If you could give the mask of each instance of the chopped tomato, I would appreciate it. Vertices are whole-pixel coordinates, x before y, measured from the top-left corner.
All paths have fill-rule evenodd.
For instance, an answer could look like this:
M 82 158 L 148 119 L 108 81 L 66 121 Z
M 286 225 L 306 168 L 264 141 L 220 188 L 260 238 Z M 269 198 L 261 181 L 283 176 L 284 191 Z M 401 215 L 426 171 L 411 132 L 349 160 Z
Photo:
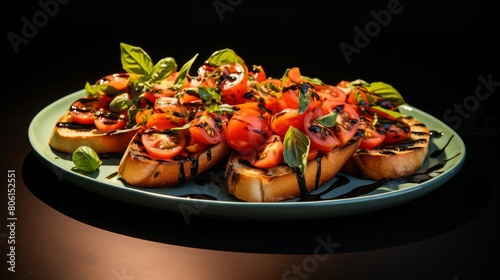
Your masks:
M 301 131 L 304 131 L 304 120 L 306 113 L 299 114 L 298 109 L 292 109 L 288 108 L 272 116 L 270 122 L 271 128 L 273 132 L 284 138 L 285 135 L 289 127 L 292 126 L 296 128 Z
M 243 103 L 247 101 L 245 95 L 247 92 L 248 70 L 246 66 L 238 63 L 234 63 L 230 64 L 227 64 L 220 67 L 222 74 L 218 85 L 222 95 L 222 102 L 229 104 L 239 104 Z
M 157 130 L 163 130 L 170 129 L 176 127 L 180 127 L 186 124 L 187 117 L 181 116 L 171 113 L 152 113 L 148 118 L 146 123 L 146 127 L 149 128 L 153 128 Z
M 288 107 L 288 106 L 283 98 L 281 98 L 282 94 L 280 84 L 281 86 L 281 81 L 277 79 L 268 79 L 260 83 L 259 89 L 254 89 L 253 101 L 260 102 L 269 113 L 274 114 Z
M 137 98 L 135 103 L 137 108 L 144 109 L 149 107 L 151 103 L 142 95 Z
M 150 132 L 152 133 L 142 133 L 141 140 L 146 150 L 153 159 L 158 160 L 170 160 L 183 152 L 186 141 L 185 136 L 181 133 L 174 132 L 169 130 L 168 133 Z
M 349 104 L 345 103 L 344 104 L 337 106 L 336 109 L 338 112 L 338 116 L 337 116 L 335 133 L 337 137 L 341 142 L 341 146 L 345 145 L 348 141 L 352 139 L 356 133 L 359 127 L 359 115 Z
M 265 81 L 267 78 L 266 74 L 262 66 L 260 65 L 254 65 L 250 71 L 249 72 L 249 76 L 253 78 L 256 81 L 260 83 L 261 82 Z
M 385 138 L 385 130 L 380 125 L 374 126 L 370 120 L 360 116 L 360 123 L 364 128 L 364 135 L 361 141 L 359 148 L 364 149 L 370 150 L 382 145 Z
M 284 87 L 282 91 L 282 97 L 286 104 L 288 108 L 297 109 L 301 104 L 303 98 L 308 98 L 310 103 L 318 101 L 317 96 L 314 91 L 314 87 L 310 84 L 306 83 L 300 84 L 293 84 L 288 87 Z M 302 92 L 302 97 L 301 95 Z
M 268 78 L 260 83 L 264 88 L 265 86 L 268 90 L 272 90 L 276 92 L 280 92 L 281 90 L 282 83 L 280 79 L 272 78 Z
M 155 102 L 158 98 L 163 97 L 172 97 L 174 96 L 176 92 L 174 90 L 168 89 L 163 89 L 153 88 L 153 89 L 144 93 L 144 98 L 151 104 L 155 104 Z
M 169 113 L 174 114 L 175 112 L 178 117 L 183 117 L 187 115 L 187 112 L 183 105 L 181 104 L 177 98 L 173 97 L 159 97 L 155 102 L 153 108 L 155 112 L 164 113 Z
M 127 115 L 123 113 L 115 113 L 110 110 L 101 108 L 95 114 L 94 119 L 94 123 L 97 129 L 104 132 L 110 132 L 118 130 L 123 128 L 127 125 L 128 121 L 127 119 Z
M 318 107 L 311 111 L 306 114 L 304 121 L 305 132 L 311 141 L 311 146 L 320 151 L 324 153 L 328 153 L 335 148 L 340 145 L 340 142 L 337 138 L 334 132 L 334 128 L 329 128 L 322 125 L 316 119 L 324 115 L 324 113 L 322 109 Z
M 258 111 L 264 114 L 266 111 L 265 104 L 264 106 L 261 102 L 255 101 L 251 102 L 247 102 L 240 104 L 235 104 L 234 107 L 236 110 L 251 109 Z
M 288 72 L 288 80 L 293 83 L 297 84 L 301 82 L 302 81 L 301 72 L 300 74 L 300 69 L 297 67 L 292 67 Z
M 271 130 L 269 126 L 268 119 L 261 113 L 252 109 L 243 109 L 236 112 L 228 121 L 226 133 L 226 139 L 229 145 L 235 150 L 244 155 L 248 155 L 254 153 L 271 134 Z
M 361 149 L 366 149 L 368 150 L 376 148 L 376 147 L 381 146 L 386 136 L 379 131 L 375 129 L 365 129 L 364 135 L 359 147 Z
M 350 89 L 346 96 L 346 103 L 353 105 L 354 107 L 358 107 L 363 108 L 369 108 L 370 103 L 372 97 L 369 97 L 370 95 L 366 90 L 365 88 L 361 86 L 357 86 Z
M 180 104 L 184 105 L 185 104 L 195 103 L 196 102 L 201 103 L 202 101 L 198 94 L 196 92 L 195 87 L 186 87 L 179 96 L 179 100 Z
M 334 109 L 334 107 L 340 103 L 344 103 L 346 98 L 346 95 L 344 91 L 343 91 L 339 88 L 335 86 L 324 84 L 320 85 L 314 85 L 314 88 L 316 93 L 319 97 L 322 103 L 329 108 Z
M 154 112 L 150 109 L 144 109 L 138 111 L 135 116 L 135 120 L 137 124 L 146 124 L 148 120 L 148 119 L 153 113 Z
M 307 157 L 307 161 L 310 161 L 314 159 L 318 156 L 319 153 L 318 149 L 314 148 L 315 147 L 310 147 L 309 152 Z
M 95 98 L 81 98 L 71 104 L 70 109 L 70 114 L 74 122 L 81 124 L 88 125 L 94 124 L 94 116 L 97 109 L 99 101 Z
M 402 141 L 407 139 L 409 137 L 410 133 L 410 129 L 409 125 L 403 122 L 399 121 L 382 120 L 381 122 L 385 130 L 385 135 L 384 144 L 394 144 Z
M 282 93 L 282 97 L 285 102 L 286 103 L 288 108 L 297 109 L 298 109 L 300 100 L 299 99 L 299 89 L 296 85 L 292 85 L 292 86 L 284 88 Z
M 195 154 L 204 151 L 209 146 L 208 144 L 204 144 L 196 141 L 193 137 L 189 137 L 189 139 L 185 147 L 185 150 L 190 153 L 193 154 Z
M 127 73 L 116 73 L 114 74 L 108 75 L 100 79 L 95 83 L 98 84 L 108 84 L 112 86 L 117 89 L 117 90 L 126 92 L 128 88 L 129 74 Z
M 287 106 L 286 102 L 281 98 L 276 97 L 272 96 L 266 96 L 268 97 L 264 98 L 264 106 L 270 114 L 275 114 L 285 109 Z
M 283 153 L 284 147 L 280 136 L 276 135 L 271 135 L 262 145 L 257 152 L 256 156 L 251 159 L 250 162 L 252 165 L 261 168 L 269 168 L 273 167 L 277 165 L 282 161 L 283 157 Z
M 179 103 L 178 99 L 173 97 L 167 97 L 163 96 L 156 99 L 153 109 L 153 114 L 147 117 L 146 127 L 150 128 L 154 127 L 155 129 L 160 130 L 170 129 L 175 127 L 179 127 L 185 125 L 188 121 L 188 115 L 187 111 L 185 107 Z
M 158 83 L 155 84 L 152 89 L 144 93 L 144 97 L 152 104 L 155 104 L 156 99 L 160 97 L 173 97 L 176 93 L 176 91 L 172 89 L 172 87 L 178 75 L 178 72 L 175 72 L 167 77 L 167 78 Z
M 201 111 L 196 114 L 194 118 L 191 122 L 189 129 L 191 136 L 195 141 L 204 144 L 215 144 L 219 143 L 224 139 L 224 135 L 221 122 L 216 120 L 212 114 L 206 111 Z

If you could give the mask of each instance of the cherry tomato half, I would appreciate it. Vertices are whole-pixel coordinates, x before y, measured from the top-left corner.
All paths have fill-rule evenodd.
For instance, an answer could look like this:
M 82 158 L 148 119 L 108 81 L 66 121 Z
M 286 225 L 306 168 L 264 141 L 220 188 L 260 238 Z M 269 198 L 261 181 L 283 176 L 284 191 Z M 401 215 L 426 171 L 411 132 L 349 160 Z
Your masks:
M 222 74 L 218 85 L 222 95 L 222 102 L 229 104 L 238 104 L 243 103 L 247 101 L 245 95 L 247 92 L 248 70 L 246 66 L 238 63 L 234 63 L 230 64 L 225 64 L 220 67 Z
M 359 148 L 364 149 L 370 150 L 382 145 L 385 138 L 385 132 L 384 128 L 379 125 L 374 126 L 370 120 L 363 118 L 365 117 L 360 117 L 360 126 L 364 127 L 364 135 L 361 141 Z
M 128 88 L 129 77 L 129 73 L 115 73 L 106 76 L 100 79 L 95 83 L 98 84 L 108 84 L 120 91 L 126 92 Z
M 187 116 L 187 112 L 186 108 L 182 105 L 178 99 L 174 97 L 169 97 L 163 96 L 156 99 L 153 108 L 155 112 L 164 113 L 170 113 L 172 114 L 176 113 L 180 117 Z
M 189 137 L 186 144 L 185 149 L 188 152 L 192 154 L 195 154 L 206 150 L 207 147 L 209 147 L 209 144 L 204 144 L 196 141 L 193 137 Z
M 288 76 L 287 78 L 290 83 L 294 83 L 297 84 L 301 82 L 302 81 L 302 77 L 300 71 L 301 70 L 297 67 L 292 67 L 288 72 Z
M 251 70 L 249 68 L 249 76 L 250 76 L 256 81 L 260 83 L 261 82 L 265 81 L 267 78 L 266 74 L 262 66 L 260 65 L 254 65 Z
M 382 124 L 385 130 L 385 138 L 383 142 L 385 144 L 394 144 L 402 141 L 407 139 L 409 137 L 411 130 L 408 124 L 405 123 L 401 121 L 398 121 L 386 120 L 385 119 L 380 121 Z
M 244 155 L 253 154 L 270 135 L 272 131 L 269 126 L 268 119 L 261 113 L 252 109 L 243 109 L 236 112 L 228 121 L 226 133 L 226 139 L 229 145 L 235 150 Z
M 178 75 L 178 73 L 176 72 L 167 77 L 167 78 L 158 83 L 154 85 L 152 89 L 144 93 L 144 97 L 152 104 L 155 104 L 156 99 L 160 98 L 161 97 L 172 97 L 176 94 L 175 90 L 171 89 Z
M 346 93 L 338 87 L 330 85 L 323 84 L 321 85 L 314 85 L 314 88 L 316 93 L 325 106 L 326 106 L 332 109 L 341 102 L 345 102 L 346 97 Z
M 342 146 L 346 144 L 349 140 L 353 138 L 357 131 L 359 127 L 359 114 L 355 111 L 353 107 L 346 103 L 343 104 L 338 106 L 337 105 L 336 110 L 338 110 L 338 114 L 336 122 L 336 128 L 335 133 L 337 137 L 340 141 Z
M 81 98 L 71 104 L 70 109 L 70 114 L 74 122 L 81 124 L 88 125 L 94 124 L 94 115 L 98 108 L 99 101 L 95 98 Z
M 186 124 L 186 118 L 183 116 L 179 116 L 175 114 L 169 113 L 154 113 L 147 117 L 146 127 L 149 128 L 153 128 L 157 130 L 164 130 L 182 126 Z
M 195 141 L 204 144 L 215 144 L 219 143 L 224 139 L 224 135 L 223 131 L 222 126 L 223 125 L 220 120 L 216 119 L 214 115 L 207 111 L 199 111 L 191 122 L 189 129 L 191 136 Z
M 135 117 L 136 124 L 138 124 L 142 125 L 146 124 L 149 118 L 153 113 L 152 109 L 143 109 L 136 112 Z
M 100 108 L 95 114 L 94 119 L 94 123 L 99 131 L 110 132 L 118 130 L 123 128 L 127 125 L 128 121 L 127 119 L 127 115 L 122 113 L 115 113 L 108 109 Z
M 292 126 L 303 132 L 304 130 L 304 120 L 306 113 L 299 114 L 298 109 L 293 109 L 287 108 L 289 109 L 285 109 L 271 117 L 270 123 L 272 131 L 277 134 L 283 138 L 288 130 L 290 126 Z
M 304 119 L 304 125 L 306 134 L 310 138 L 311 142 L 311 146 L 320 151 L 324 153 L 328 153 L 335 148 L 340 145 L 340 141 L 337 138 L 334 132 L 334 128 L 329 128 L 324 126 L 317 122 L 317 118 L 323 116 L 324 114 L 323 110 L 319 107 L 307 113 Z
M 285 102 L 286 103 L 288 108 L 297 109 L 298 109 L 300 100 L 299 99 L 299 89 L 297 85 L 292 85 L 292 86 L 284 88 L 282 94 L 282 98 Z
M 252 165 L 261 168 L 270 168 L 275 166 L 279 164 L 283 159 L 283 153 L 284 147 L 280 136 L 276 135 L 271 135 L 262 145 L 257 152 L 256 156 L 251 159 L 250 162 Z
M 184 135 L 180 133 L 169 131 L 169 133 L 161 133 L 157 132 L 147 133 L 142 133 L 141 140 L 146 150 L 153 159 L 158 160 L 170 160 L 181 153 L 184 149 L 186 143 L 186 139 Z

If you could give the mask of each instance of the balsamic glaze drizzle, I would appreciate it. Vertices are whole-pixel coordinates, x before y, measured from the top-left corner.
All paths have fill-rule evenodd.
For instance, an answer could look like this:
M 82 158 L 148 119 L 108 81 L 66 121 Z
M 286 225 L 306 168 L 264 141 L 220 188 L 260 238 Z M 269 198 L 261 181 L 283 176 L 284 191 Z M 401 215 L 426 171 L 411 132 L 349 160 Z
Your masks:
M 443 148 L 439 149 L 436 150 L 432 152 L 429 156 L 432 158 L 436 158 L 442 154 L 446 148 L 450 143 L 454 136 L 453 134 L 449 139 L 448 141 Z
M 339 187 L 348 184 L 350 180 L 346 177 L 341 175 L 336 176 L 337 180 L 327 189 L 317 194 L 312 194 L 302 193 L 302 197 L 297 201 L 309 201 L 332 200 L 356 197 L 367 194 L 377 189 L 382 186 L 386 186 L 397 185 L 405 183 L 422 183 L 437 176 L 442 173 L 438 171 L 443 168 L 447 162 L 461 154 L 459 153 L 450 158 L 442 160 L 438 163 L 421 172 L 400 178 L 387 178 L 379 180 L 369 184 L 357 186 L 354 189 L 347 193 L 330 198 L 322 198 L 322 196 Z M 428 156 L 432 158 L 436 158 L 442 154 L 455 135 L 452 135 L 443 148 L 436 150 Z M 435 132 L 430 134 L 433 137 L 440 137 L 444 134 Z M 436 172 L 438 175 L 432 176 Z
M 310 193 L 305 186 L 304 177 L 300 175 L 300 171 L 295 168 L 293 170 L 296 175 L 301 193 L 301 196 L 297 202 L 312 201 L 335 200 L 356 197 L 367 194 L 383 186 L 394 186 L 406 183 L 422 183 L 434 178 L 444 171 L 438 171 L 444 167 L 447 162 L 460 155 L 459 153 L 448 159 L 443 159 L 436 164 L 421 172 L 400 178 L 387 178 L 375 181 L 365 185 L 358 186 L 346 193 L 328 198 L 323 198 L 323 196 L 338 188 L 348 184 L 350 181 L 348 177 L 339 174 L 335 176 L 336 180 L 326 189 L 318 193 Z M 217 198 L 211 195 L 199 193 L 193 193 L 178 196 L 191 199 L 212 200 L 217 200 Z M 429 154 L 429 158 L 436 158 L 440 156 L 448 146 L 454 137 L 452 134 L 446 144 L 441 148 L 436 150 Z M 185 179 L 184 164 L 179 164 L 179 183 L 184 183 Z M 198 158 L 191 159 L 191 174 L 196 176 L 197 170 L 197 164 Z M 439 138 L 445 135 L 441 132 L 435 131 L 431 131 L 430 136 L 434 138 Z M 105 178 L 110 179 L 119 175 L 115 172 Z M 205 181 L 195 181 L 196 184 L 205 185 L 208 183 Z M 318 188 L 318 181 L 316 181 L 316 188 Z M 319 165 L 320 163 L 320 159 L 317 159 Z M 210 160 L 210 151 L 208 155 Z M 320 177 L 318 172 L 317 177 Z
M 458 154 L 449 159 L 445 159 L 441 162 L 434 165 L 430 167 L 426 170 L 422 172 L 413 174 L 402 178 L 389 178 L 378 180 L 370 184 L 364 185 L 359 186 L 347 193 L 331 198 L 331 200 L 336 199 L 352 198 L 367 194 L 373 191 L 382 186 L 398 185 L 404 183 L 422 183 L 436 177 L 437 176 L 443 172 L 438 171 L 445 166 L 446 162 L 461 154 L 459 152 Z M 435 173 L 439 174 L 435 176 L 430 175 Z

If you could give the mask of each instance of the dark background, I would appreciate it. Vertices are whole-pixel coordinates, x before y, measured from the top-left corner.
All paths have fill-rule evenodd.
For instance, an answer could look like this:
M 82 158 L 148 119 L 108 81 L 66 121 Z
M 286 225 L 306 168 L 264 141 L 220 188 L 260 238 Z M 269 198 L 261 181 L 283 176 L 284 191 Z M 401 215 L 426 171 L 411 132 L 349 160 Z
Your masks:
M 499 276 L 498 268 L 493 265 L 499 258 L 499 223 L 498 142 L 500 138 L 500 118 L 497 107 L 500 89 L 498 10 L 490 1 L 459 2 L 455 1 L 399 1 L 399 11 L 392 14 L 386 25 L 374 30 L 365 45 L 347 59 L 339 46 L 343 43 L 356 46 L 356 28 L 362 30 L 375 23 L 373 13 L 379 14 L 395 1 L 307 1 L 295 3 L 291 1 L 195 1 L 74 1 L 43 1 L 58 4 L 51 7 L 52 15 L 37 17 L 44 10 L 37 1 L 17 1 L 2 9 L 2 42 L 4 147 L 1 151 L 3 170 L 14 169 L 39 177 L 23 177 L 18 187 L 24 191 L 17 202 L 21 209 L 29 209 L 31 203 L 55 209 L 64 216 L 107 231 L 168 244 L 213 250 L 259 253 L 309 254 L 317 236 L 332 233 L 342 242 L 336 261 L 343 264 L 344 269 L 324 270 L 325 275 L 334 275 L 340 279 L 387 279 L 392 276 L 404 279 L 468 279 L 490 279 L 488 275 Z M 467 158 L 461 173 L 434 193 L 396 209 L 364 215 L 317 222 L 305 222 L 298 226 L 292 223 L 268 223 L 260 224 L 201 218 L 187 228 L 175 214 L 124 204 L 89 194 L 66 183 L 61 184 L 38 163 L 31 153 L 27 135 L 29 121 L 44 107 L 66 95 L 81 89 L 87 81 L 92 82 L 108 74 L 121 71 L 119 42 L 142 47 L 156 61 L 167 56 L 174 57 L 180 66 L 198 52 L 198 65 L 214 51 L 225 48 L 232 48 L 249 64 L 262 64 L 268 75 L 280 77 L 286 68 L 298 66 L 303 74 L 331 83 L 361 78 L 369 82 L 383 81 L 396 87 L 410 104 L 427 112 L 455 128 L 467 146 Z M 381 266 L 380 256 L 393 260 L 402 253 L 416 256 L 391 273 L 382 270 L 368 277 L 356 268 L 376 259 Z M 24 17 L 30 22 L 39 20 L 39 25 L 16 50 L 9 38 L 14 33 L 23 37 Z M 33 256 L 50 257 L 58 253 L 46 253 L 47 244 L 18 251 L 21 266 L 24 251 L 26 260 L 36 260 Z M 481 85 L 480 77 L 493 82 L 486 98 L 474 104 L 475 89 Z M 20 242 L 29 243 L 31 226 L 25 223 L 18 228 Z M 431 254 L 435 242 L 422 241 L 437 237 L 449 247 L 440 248 L 443 253 Z M 139 210 L 142 222 L 134 226 L 121 213 L 134 216 Z M 447 117 L 446 112 L 460 106 L 471 109 L 461 116 L 455 113 Z M 54 280 L 63 278 L 62 269 L 53 271 Z M 243 227 L 233 235 L 222 230 Z M 233 264 L 225 268 L 237 270 L 245 264 Z M 32 212 L 25 210 L 25 221 L 36 219 L 26 214 Z M 360 254 L 343 258 L 341 252 Z M 164 224 L 151 226 L 160 217 Z M 35 272 L 25 279 L 39 279 Z M 383 250 L 395 249 L 394 257 Z M 268 274 L 263 267 L 262 280 Z M 238 234 L 243 234 L 245 241 L 238 239 Z M 376 265 L 367 265 L 373 271 Z

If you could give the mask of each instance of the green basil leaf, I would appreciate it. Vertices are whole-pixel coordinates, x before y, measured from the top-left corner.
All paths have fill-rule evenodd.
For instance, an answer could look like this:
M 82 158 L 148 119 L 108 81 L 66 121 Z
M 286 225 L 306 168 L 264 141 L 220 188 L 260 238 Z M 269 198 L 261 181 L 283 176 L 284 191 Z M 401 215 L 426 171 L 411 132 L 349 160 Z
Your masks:
M 88 81 L 85 85 L 86 95 L 88 97 L 94 97 L 94 98 L 98 96 L 99 94 L 99 93 L 95 87 L 96 86 L 92 86 Z
M 138 109 L 138 108 L 134 106 L 130 108 L 127 111 L 129 122 L 128 122 L 126 127 L 129 128 L 130 128 L 136 125 L 136 116 L 139 111 L 144 109 Z
M 119 112 L 127 109 L 133 106 L 133 105 L 132 101 L 128 98 L 128 93 L 124 93 L 117 96 L 110 102 L 110 109 L 114 112 Z
M 176 79 L 172 87 L 176 91 L 181 89 L 185 84 L 186 79 L 191 67 L 198 55 L 197 53 L 193 58 L 184 64 L 180 70 Z
M 228 64 L 238 63 L 242 65 L 246 65 L 243 61 L 233 50 L 227 48 L 220 50 L 216 51 L 209 57 L 208 61 L 210 64 L 218 67 L 223 65 Z
M 307 76 L 301 75 L 302 78 L 306 79 L 307 82 L 313 84 L 322 85 L 324 84 L 323 81 L 317 78 L 312 78 Z
M 168 57 L 167 57 L 158 61 L 153 68 L 150 77 L 149 83 L 157 83 L 165 79 L 171 74 L 177 71 L 177 64 L 174 58 Z
M 371 106 L 370 108 L 386 114 L 389 115 L 394 118 L 402 117 L 404 115 L 398 111 L 386 109 L 380 106 Z
M 104 84 L 92 85 L 91 84 L 87 82 L 85 86 L 86 94 L 89 97 L 97 97 L 100 95 L 104 95 L 113 96 L 121 93 L 124 91 L 119 90 L 112 86 L 108 84 Z
M 318 123 L 319 123 L 324 126 L 330 128 L 335 126 L 338 114 L 338 112 L 337 110 L 333 110 L 333 111 L 326 115 L 317 118 Z
M 350 82 L 347 86 L 348 87 L 352 87 L 363 86 L 361 87 L 369 86 L 369 83 L 361 79 L 357 79 L 355 80 Z
M 281 79 L 281 84 L 283 88 L 284 86 L 285 85 L 288 78 L 288 74 L 290 70 L 290 68 L 287 68 Z
M 284 161 L 292 168 L 298 168 L 303 176 L 307 166 L 307 157 L 309 152 L 310 146 L 310 140 L 307 135 L 302 132 L 296 128 L 291 125 L 285 135 L 283 143 L 284 147 Z
M 123 43 L 120 44 L 121 52 L 121 60 L 123 69 L 129 73 L 137 74 L 142 80 L 150 80 L 150 77 L 153 71 L 153 62 L 149 55 L 141 48 Z
M 372 82 L 366 87 L 368 91 L 373 93 L 383 98 L 384 99 L 391 101 L 395 106 L 398 106 L 406 103 L 402 96 L 393 86 L 383 82 Z
M 209 88 L 201 86 L 197 88 L 198 90 L 198 94 L 202 100 L 206 110 L 210 112 L 219 113 L 220 111 L 219 106 L 221 102 L 221 93 L 215 88 Z
M 102 162 L 99 157 L 97 153 L 91 147 L 85 146 L 79 146 L 72 154 L 72 161 L 74 164 L 76 169 L 85 172 L 92 172 L 97 170 L 101 166 Z
M 299 104 L 298 111 L 299 109 L 299 114 L 301 114 L 306 111 L 310 103 L 311 96 L 312 92 L 311 86 L 308 84 L 304 84 L 304 83 L 298 85 L 299 91 Z

